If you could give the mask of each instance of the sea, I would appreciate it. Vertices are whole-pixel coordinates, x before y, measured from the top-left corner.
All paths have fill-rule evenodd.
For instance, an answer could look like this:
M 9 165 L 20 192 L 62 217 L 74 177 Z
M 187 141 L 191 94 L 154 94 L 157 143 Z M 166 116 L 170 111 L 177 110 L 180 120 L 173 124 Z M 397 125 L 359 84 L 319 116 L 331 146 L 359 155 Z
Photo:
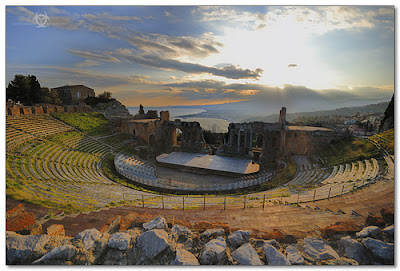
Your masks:
M 228 127 L 230 122 L 224 119 L 220 118 L 195 117 L 196 115 L 201 113 L 208 112 L 204 108 L 186 107 L 144 107 L 145 113 L 148 110 L 157 110 L 158 115 L 160 111 L 169 111 L 171 120 L 179 119 L 182 121 L 195 121 L 199 122 L 201 127 L 205 130 L 209 130 L 213 132 L 228 132 Z M 134 115 L 138 113 L 140 107 L 127 107 L 131 115 Z

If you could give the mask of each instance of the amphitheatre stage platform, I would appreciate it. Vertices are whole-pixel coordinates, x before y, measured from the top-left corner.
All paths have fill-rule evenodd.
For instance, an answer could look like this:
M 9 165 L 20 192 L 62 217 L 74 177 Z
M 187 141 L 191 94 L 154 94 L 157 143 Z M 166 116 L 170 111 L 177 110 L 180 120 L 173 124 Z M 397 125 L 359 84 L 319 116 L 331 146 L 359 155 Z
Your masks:
M 203 172 L 206 171 L 214 174 L 227 175 L 244 175 L 251 174 L 255 173 L 259 171 L 259 165 L 255 163 L 253 164 L 251 159 L 245 159 L 205 154 L 195 153 L 173 152 L 169 154 L 164 153 L 156 157 L 156 161 L 163 165 L 171 167 L 180 168 L 197 169 Z

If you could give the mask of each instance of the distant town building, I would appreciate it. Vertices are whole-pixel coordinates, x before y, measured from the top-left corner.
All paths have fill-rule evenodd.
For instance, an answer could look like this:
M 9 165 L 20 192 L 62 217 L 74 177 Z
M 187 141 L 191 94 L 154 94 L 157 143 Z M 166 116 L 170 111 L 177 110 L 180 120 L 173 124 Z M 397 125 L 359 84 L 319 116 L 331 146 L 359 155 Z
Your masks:
M 351 125 L 356 123 L 356 120 L 352 119 L 348 119 L 350 120 L 347 120 L 343 123 L 346 125 Z
M 80 102 L 89 97 L 95 97 L 95 93 L 93 89 L 85 86 L 83 85 L 68 85 L 64 86 L 58 87 L 52 89 L 57 91 L 61 100 L 63 104 L 76 104 Z

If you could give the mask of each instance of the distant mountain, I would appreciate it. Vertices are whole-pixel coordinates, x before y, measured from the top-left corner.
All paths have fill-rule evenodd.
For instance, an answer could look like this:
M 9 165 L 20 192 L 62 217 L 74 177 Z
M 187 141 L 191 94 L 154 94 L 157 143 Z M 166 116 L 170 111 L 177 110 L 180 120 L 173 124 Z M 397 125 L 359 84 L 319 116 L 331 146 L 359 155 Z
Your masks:
M 239 102 L 214 105 L 201 106 L 208 111 L 195 116 L 198 117 L 211 117 L 222 118 L 232 122 L 254 121 L 252 120 L 266 121 L 267 116 L 278 114 L 282 106 L 286 107 L 288 114 L 299 112 L 312 112 L 324 110 L 335 110 L 339 108 L 349 108 L 363 106 L 385 102 L 387 103 L 389 99 L 374 100 L 362 99 L 351 99 L 333 102 L 323 97 L 310 96 L 306 99 L 298 95 L 291 95 L 289 99 L 284 99 L 281 97 L 273 97 L 270 99 L 251 100 Z M 385 108 L 381 111 L 384 112 Z
M 323 110 L 311 112 L 307 112 L 287 113 L 286 120 L 290 122 L 299 117 L 327 116 L 332 115 L 343 116 L 347 116 L 352 115 L 358 112 L 363 113 L 383 113 L 388 106 L 389 102 L 383 102 L 379 103 L 362 106 L 350 107 L 345 107 L 332 110 Z M 242 121 L 246 122 L 258 121 L 271 122 L 276 122 L 279 118 L 279 114 L 273 114 L 268 116 L 256 117 L 251 117 Z

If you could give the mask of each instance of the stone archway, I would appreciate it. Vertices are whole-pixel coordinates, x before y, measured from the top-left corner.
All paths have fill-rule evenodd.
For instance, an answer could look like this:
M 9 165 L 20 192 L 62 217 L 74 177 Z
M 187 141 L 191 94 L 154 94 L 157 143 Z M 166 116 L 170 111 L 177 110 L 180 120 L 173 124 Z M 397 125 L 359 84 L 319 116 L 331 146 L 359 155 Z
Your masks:
M 12 110 L 9 108 L 7 108 L 7 115 L 12 115 Z
M 18 110 L 20 110 L 20 114 L 23 115 L 24 115 L 24 109 L 22 107 Z
M 173 145 L 177 146 L 178 145 L 182 145 L 183 132 L 182 131 L 180 128 L 176 128 L 174 129 L 173 138 Z

